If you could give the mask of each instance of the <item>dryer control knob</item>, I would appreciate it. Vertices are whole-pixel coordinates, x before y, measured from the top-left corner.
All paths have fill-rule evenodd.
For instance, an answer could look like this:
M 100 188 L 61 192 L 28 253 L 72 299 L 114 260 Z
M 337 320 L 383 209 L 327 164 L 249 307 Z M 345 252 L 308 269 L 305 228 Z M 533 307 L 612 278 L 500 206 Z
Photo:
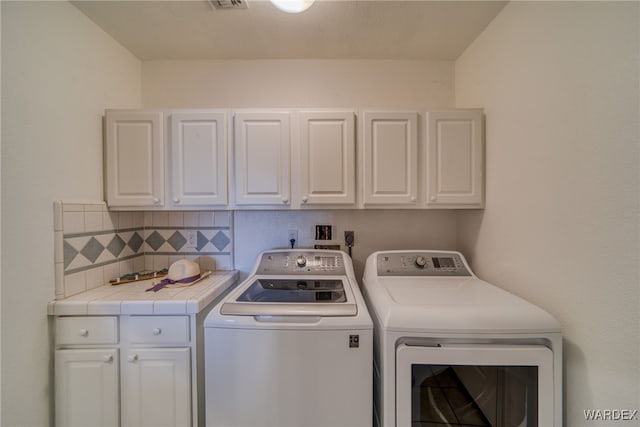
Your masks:
M 296 265 L 299 267 L 305 267 L 307 262 L 307 259 L 303 256 L 301 255 L 297 257 L 296 261 Z
M 425 257 L 421 256 L 417 256 L 419 257 L 416 257 L 415 264 L 418 268 L 422 269 L 425 267 L 426 263 L 426 261 Z

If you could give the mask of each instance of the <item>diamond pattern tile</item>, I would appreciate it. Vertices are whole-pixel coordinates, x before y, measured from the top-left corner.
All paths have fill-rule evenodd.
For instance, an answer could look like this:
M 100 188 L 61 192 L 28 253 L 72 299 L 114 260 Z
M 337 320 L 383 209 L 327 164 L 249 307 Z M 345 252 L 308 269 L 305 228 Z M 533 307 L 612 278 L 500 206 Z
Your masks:
M 63 238 L 63 267 L 65 275 L 85 270 L 89 270 L 99 265 L 103 266 L 138 255 L 152 255 L 155 251 L 164 255 L 169 255 L 173 252 L 191 255 L 211 255 L 228 250 L 231 243 L 230 230 L 224 227 L 204 227 L 196 232 L 196 248 L 186 247 L 188 230 L 180 228 L 160 227 L 146 232 L 142 229 L 136 231 L 83 233 L 71 234 Z M 149 247 L 144 246 L 145 241 Z
M 200 251 L 209 243 L 209 240 L 202 232 L 198 231 L 197 234 L 197 241 L 196 248 L 199 252 Z
M 220 251 L 222 251 L 230 242 L 230 240 L 226 234 L 221 231 L 220 231 L 211 239 L 211 243 Z
M 165 239 L 156 231 L 153 231 L 146 240 L 146 241 L 154 251 L 156 251 L 165 243 Z
M 180 232 L 176 231 L 171 236 L 167 241 L 174 249 L 174 250 L 178 251 L 179 250 L 186 244 L 187 240 Z
M 65 240 L 63 245 L 64 263 L 64 267 L 67 268 L 71 263 L 77 255 L 79 252 L 71 245 L 66 241 Z
M 107 249 L 114 257 L 118 257 L 121 253 L 125 246 L 125 243 L 120 236 L 116 234 L 107 246 Z
M 84 256 L 93 263 L 95 262 L 105 248 L 96 238 L 92 237 L 80 252 Z
M 134 232 L 127 244 L 135 253 L 137 253 L 144 242 L 144 241 L 140 235 L 136 232 Z

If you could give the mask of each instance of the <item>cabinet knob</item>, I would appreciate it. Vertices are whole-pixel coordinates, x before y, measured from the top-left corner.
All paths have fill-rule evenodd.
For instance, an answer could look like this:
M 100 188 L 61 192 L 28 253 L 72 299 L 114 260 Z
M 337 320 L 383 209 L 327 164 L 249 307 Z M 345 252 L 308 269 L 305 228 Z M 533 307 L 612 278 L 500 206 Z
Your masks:
M 162 332 L 161 328 L 154 328 L 152 331 L 153 335 L 160 335 Z
M 288 198 L 282 198 L 282 203 L 284 204 L 288 204 L 289 202 Z
M 86 329 L 80 329 L 79 334 L 79 335 L 83 337 L 87 337 L 89 335 L 89 331 Z
M 160 203 L 160 199 L 158 198 L 153 198 L 153 202 L 154 204 L 158 204 Z
M 174 198 L 173 201 L 175 203 L 180 203 L 180 199 L 178 198 Z
M 430 199 L 430 201 L 435 202 L 437 199 L 437 197 L 435 196 L 431 196 Z
M 112 356 L 114 355 L 111 354 L 103 356 L 103 359 L 105 363 L 109 363 L 113 362 L 114 357 Z
M 411 197 L 410 201 L 412 202 L 416 202 L 417 200 L 418 199 L 414 196 L 412 197 Z
M 302 202 L 306 204 L 308 201 L 308 197 L 304 196 L 306 197 L 302 197 Z
M 129 362 L 134 362 L 138 360 L 138 355 L 134 353 L 135 354 L 131 354 L 128 358 Z

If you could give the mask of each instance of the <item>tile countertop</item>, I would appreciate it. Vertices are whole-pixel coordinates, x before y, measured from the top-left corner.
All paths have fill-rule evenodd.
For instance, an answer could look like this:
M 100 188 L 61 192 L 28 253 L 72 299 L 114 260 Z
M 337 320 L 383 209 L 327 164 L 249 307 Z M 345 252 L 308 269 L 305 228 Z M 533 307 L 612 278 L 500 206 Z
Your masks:
M 48 306 L 48 314 L 57 316 L 74 315 L 157 315 L 196 314 L 202 310 L 230 287 L 236 283 L 240 274 L 236 271 L 213 271 L 209 277 L 191 286 L 181 287 L 174 287 L 170 285 L 156 292 L 146 292 L 158 279 L 153 279 L 117 285 L 107 284 L 94 289 L 77 294 L 67 298 L 50 302 Z

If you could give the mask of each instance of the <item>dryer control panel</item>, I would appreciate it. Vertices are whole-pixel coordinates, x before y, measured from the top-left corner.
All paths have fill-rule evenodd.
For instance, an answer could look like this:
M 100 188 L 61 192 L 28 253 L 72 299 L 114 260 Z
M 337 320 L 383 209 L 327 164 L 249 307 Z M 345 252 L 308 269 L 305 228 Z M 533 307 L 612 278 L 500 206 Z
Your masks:
M 343 256 L 340 252 L 318 251 L 301 251 L 296 251 L 266 252 L 262 255 L 256 274 L 295 275 L 305 274 L 314 275 L 346 275 Z
M 388 252 L 378 254 L 376 261 L 377 265 L 377 272 L 378 276 L 438 276 L 442 277 L 453 276 L 457 277 L 462 276 L 472 276 L 459 253 L 449 252 L 421 251 L 404 251 L 402 252 Z

